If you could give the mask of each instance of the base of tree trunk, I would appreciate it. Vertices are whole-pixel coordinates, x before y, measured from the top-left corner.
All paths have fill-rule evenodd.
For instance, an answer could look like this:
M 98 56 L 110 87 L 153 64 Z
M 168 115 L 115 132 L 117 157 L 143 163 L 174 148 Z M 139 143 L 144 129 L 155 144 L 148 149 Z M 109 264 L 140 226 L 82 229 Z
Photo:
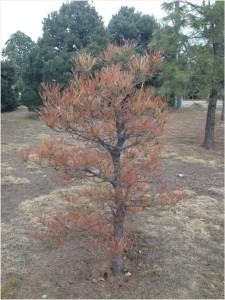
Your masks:
M 123 270 L 123 261 L 122 254 L 119 255 L 113 259 L 112 264 L 112 269 L 114 273 L 121 273 Z

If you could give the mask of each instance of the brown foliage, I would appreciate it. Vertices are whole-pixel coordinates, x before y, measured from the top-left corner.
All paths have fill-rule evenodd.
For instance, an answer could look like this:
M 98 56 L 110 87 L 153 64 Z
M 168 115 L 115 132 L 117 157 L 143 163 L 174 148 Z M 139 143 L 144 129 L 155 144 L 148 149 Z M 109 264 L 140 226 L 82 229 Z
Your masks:
M 44 91 L 41 97 L 43 101 L 44 109 L 40 117 L 43 122 L 54 130 L 68 133 L 80 141 L 78 146 L 68 147 L 64 141 L 52 139 L 44 140 L 39 148 L 35 150 L 34 163 L 48 166 L 62 172 L 64 179 L 77 178 L 91 178 L 97 182 L 94 186 L 84 191 L 80 197 L 67 199 L 71 209 L 66 213 L 59 213 L 50 217 L 40 216 L 39 221 L 48 228 L 48 234 L 58 238 L 63 235 L 88 232 L 90 241 L 92 245 L 117 258 L 114 268 L 115 272 L 122 270 L 121 256 L 126 240 L 123 226 L 126 215 L 136 213 L 158 198 L 163 190 L 159 185 L 154 183 L 159 176 L 159 157 L 162 147 L 155 138 L 161 135 L 168 114 L 167 105 L 161 97 L 153 94 L 151 87 L 145 85 L 146 79 L 151 78 L 161 63 L 160 53 L 147 53 L 143 56 L 135 55 L 131 44 L 127 44 L 121 48 L 110 44 L 101 57 L 104 67 L 100 70 L 92 72 L 97 60 L 88 54 L 82 53 L 74 59 L 75 66 L 72 79 L 69 86 L 62 89 L 61 85 L 50 86 L 46 83 L 42 84 Z M 172 196 L 164 193 L 162 203 L 170 203 L 172 198 L 177 199 L 178 195 Z
M 21 149 L 18 151 L 19 157 L 20 155 L 21 160 L 26 161 L 28 160 L 30 153 L 30 149 Z

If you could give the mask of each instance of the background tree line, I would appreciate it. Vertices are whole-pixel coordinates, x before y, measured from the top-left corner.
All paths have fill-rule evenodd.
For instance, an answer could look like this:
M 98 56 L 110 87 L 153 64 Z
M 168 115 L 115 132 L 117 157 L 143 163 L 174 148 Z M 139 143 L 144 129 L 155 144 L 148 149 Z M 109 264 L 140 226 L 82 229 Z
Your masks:
M 113 15 L 107 27 L 103 25 L 102 17 L 98 15 L 94 7 L 85 1 L 76 1 L 62 4 L 60 9 L 49 14 L 43 21 L 43 33 L 36 43 L 32 41 L 30 37 L 19 31 L 11 35 L 2 52 L 3 61 L 2 66 L 2 111 L 12 110 L 20 104 L 27 106 L 30 111 L 34 111 L 42 104 L 39 95 L 41 88 L 41 82 L 46 81 L 51 84 L 60 83 L 68 85 L 72 77 L 71 69 L 74 68 L 72 59 L 78 52 L 87 51 L 96 57 L 111 42 L 121 46 L 129 40 L 135 43 L 137 52 L 142 55 L 146 50 L 151 51 L 161 49 L 164 64 L 154 77 L 145 84 L 152 84 L 155 92 L 162 94 L 172 103 L 174 99 L 185 97 L 203 98 L 209 100 L 208 112 L 205 135 L 204 146 L 209 149 L 213 148 L 216 102 L 223 92 L 224 28 L 224 1 L 218 1 L 212 3 L 203 1 L 197 4 L 190 1 L 182 0 L 166 2 L 161 7 L 168 12 L 161 25 L 152 15 L 136 12 L 134 8 L 121 7 L 117 14 Z M 100 64 L 95 67 L 101 68 Z M 21 99 L 17 98 L 20 93 Z
M 83 51 L 87 51 L 96 57 L 111 41 L 121 46 L 126 40 L 131 40 L 137 43 L 138 51 L 142 52 L 147 49 L 147 45 L 152 36 L 153 32 L 157 27 L 157 23 L 154 17 L 136 12 L 134 8 L 122 7 L 118 13 L 113 16 L 107 28 L 105 28 L 102 19 L 95 10 L 88 2 L 80 1 L 74 1 L 62 5 L 60 9 L 49 14 L 43 21 L 43 33 L 36 43 L 32 41 L 30 37 L 19 31 L 11 35 L 2 52 L 3 61 L 9 61 L 14 69 L 16 85 L 21 93 L 21 103 L 27 106 L 30 111 L 34 111 L 41 103 L 39 95 L 41 82 L 46 81 L 53 83 L 59 83 L 68 84 L 72 76 L 71 70 L 74 66 L 71 60 L 77 52 Z M 4 98 L 3 102 L 9 100 Z

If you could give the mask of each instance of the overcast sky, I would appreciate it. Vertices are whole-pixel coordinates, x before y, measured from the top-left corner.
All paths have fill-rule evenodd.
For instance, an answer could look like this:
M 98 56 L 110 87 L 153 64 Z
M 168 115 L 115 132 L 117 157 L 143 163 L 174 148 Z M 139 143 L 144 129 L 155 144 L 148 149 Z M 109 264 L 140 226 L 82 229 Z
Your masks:
M 5 42 L 9 39 L 10 35 L 19 30 L 31 37 L 32 40 L 36 42 L 38 38 L 42 35 L 42 21 L 51 12 L 59 9 L 63 2 L 70 2 L 66 0 L 0 0 L 1 10 L 1 34 L 0 45 L 1 49 L 5 46 Z M 122 1 L 118 0 L 93 0 L 93 3 L 99 15 L 103 17 L 106 27 L 113 14 L 117 13 L 120 7 L 125 5 L 130 7 L 134 6 L 136 10 L 146 14 L 153 15 L 158 19 L 160 19 L 164 16 L 164 12 L 162 11 L 160 6 L 165 1 L 153 0 L 135 0 L 137 1 L 126 0 Z

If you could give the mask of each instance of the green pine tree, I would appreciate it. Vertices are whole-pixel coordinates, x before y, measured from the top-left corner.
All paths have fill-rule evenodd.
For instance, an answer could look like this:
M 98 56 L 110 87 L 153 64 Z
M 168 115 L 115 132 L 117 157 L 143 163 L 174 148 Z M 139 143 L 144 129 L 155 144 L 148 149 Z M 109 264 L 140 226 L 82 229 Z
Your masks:
M 16 87 L 16 82 L 15 69 L 11 62 L 9 61 L 2 61 L 1 64 L 1 110 L 2 112 L 11 111 L 17 108 L 19 104 L 18 94 L 15 87 Z
M 207 149 L 213 149 L 214 145 L 215 112 L 217 100 L 220 96 L 223 87 L 224 69 L 224 2 L 220 1 L 213 3 L 208 2 L 206 6 L 204 1 L 200 4 L 193 3 L 185 0 L 177 1 L 165 2 L 162 7 L 168 12 L 164 26 L 159 30 L 155 32 L 153 40 L 149 45 L 150 49 L 161 48 L 164 56 L 165 63 L 159 76 L 161 83 L 161 89 L 165 94 L 183 96 L 187 96 L 191 92 L 197 97 L 208 99 L 208 109 L 203 146 Z

